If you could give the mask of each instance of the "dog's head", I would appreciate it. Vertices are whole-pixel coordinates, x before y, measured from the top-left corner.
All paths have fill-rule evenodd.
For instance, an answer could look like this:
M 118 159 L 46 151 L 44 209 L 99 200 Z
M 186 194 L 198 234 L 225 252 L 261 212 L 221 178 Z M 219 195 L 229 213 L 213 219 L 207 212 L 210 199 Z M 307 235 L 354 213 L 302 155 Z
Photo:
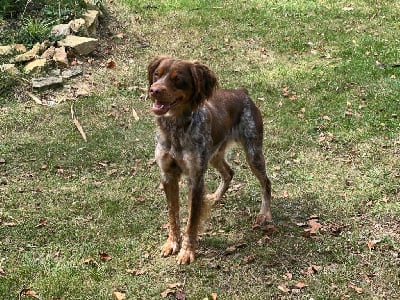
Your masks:
M 152 111 L 157 115 L 163 115 L 168 114 L 177 116 L 185 111 L 197 109 L 206 99 L 210 97 L 217 86 L 217 79 L 215 75 L 207 66 L 195 61 L 189 61 L 174 59 L 167 57 L 156 57 L 150 63 L 148 67 L 149 94 L 153 102 Z

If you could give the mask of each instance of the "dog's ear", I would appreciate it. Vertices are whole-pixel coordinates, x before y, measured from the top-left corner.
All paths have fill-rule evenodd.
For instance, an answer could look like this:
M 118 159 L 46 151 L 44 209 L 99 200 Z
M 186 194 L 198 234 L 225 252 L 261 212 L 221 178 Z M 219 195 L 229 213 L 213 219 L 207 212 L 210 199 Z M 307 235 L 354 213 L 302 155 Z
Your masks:
M 150 87 L 153 83 L 153 75 L 155 71 L 162 61 L 166 59 L 169 59 L 169 57 L 165 56 L 157 56 L 149 63 L 147 71 L 148 71 L 147 74 L 148 80 Z
M 197 108 L 205 100 L 211 96 L 218 85 L 218 82 L 216 76 L 213 71 L 210 70 L 207 66 L 195 61 L 192 65 L 191 70 L 192 75 L 194 83 L 195 92 L 192 99 L 193 103 L 193 108 Z

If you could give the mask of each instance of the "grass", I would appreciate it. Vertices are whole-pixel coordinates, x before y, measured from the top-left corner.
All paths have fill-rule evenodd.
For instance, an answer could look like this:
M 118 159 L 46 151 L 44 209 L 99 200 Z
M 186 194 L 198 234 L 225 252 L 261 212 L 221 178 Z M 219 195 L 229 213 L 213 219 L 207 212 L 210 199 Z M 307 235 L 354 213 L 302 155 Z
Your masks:
M 117 64 L 117 70 L 104 68 L 101 59 L 92 66 L 94 94 L 75 100 L 75 111 L 89 139 L 85 144 L 71 121 L 69 102 L 52 107 L 42 107 L 9 99 L 1 101 L 0 141 L 0 299 L 16 299 L 25 288 L 34 291 L 43 299 L 111 299 L 115 290 L 124 293 L 128 299 L 159 299 L 166 289 L 181 290 L 168 298 L 211 299 L 214 292 L 221 299 L 395 299 L 400 297 L 399 253 L 400 181 L 399 68 L 377 68 L 374 62 L 399 63 L 399 51 L 398 3 L 378 4 L 374 1 L 163 1 L 157 2 L 120 0 L 110 7 L 111 14 L 119 19 L 108 24 L 116 35 L 123 31 L 125 39 L 111 39 L 111 55 Z M 146 66 L 151 57 L 162 54 L 203 61 L 215 71 L 223 88 L 246 86 L 263 113 L 265 126 L 265 153 L 273 186 L 273 211 L 278 230 L 269 240 L 251 226 L 259 206 L 258 184 L 244 163 L 243 153 L 236 147 L 229 156 L 235 172 L 234 181 L 223 202 L 214 208 L 208 232 L 201 238 L 196 262 L 188 266 L 177 266 L 174 257 L 162 259 L 159 252 L 166 235 L 163 225 L 167 222 L 165 198 L 158 188 L 158 167 L 152 162 L 154 147 L 154 123 L 144 91 L 147 87 Z M 316 215 L 322 227 L 315 236 L 305 238 L 303 225 L 312 215 Z M 216 187 L 218 177 L 211 169 L 206 179 L 210 189 Z M 112 260 L 103 261 L 98 253 L 106 253 Z M 181 283 L 184 287 L 170 288 L 172 283 Z M 135 121 L 133 108 L 141 119 Z M 300 282 L 308 286 L 295 287 Z

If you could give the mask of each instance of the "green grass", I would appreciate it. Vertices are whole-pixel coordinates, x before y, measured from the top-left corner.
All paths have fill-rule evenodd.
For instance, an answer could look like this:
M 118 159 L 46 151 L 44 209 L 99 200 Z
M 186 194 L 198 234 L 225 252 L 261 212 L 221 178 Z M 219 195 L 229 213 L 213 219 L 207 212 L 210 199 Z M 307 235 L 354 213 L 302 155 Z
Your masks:
M 379 5 L 374 1 L 163 1 L 156 2 L 120 0 L 110 8 L 111 14 L 119 19 L 108 23 L 115 34 L 123 32 L 126 38 L 112 40 L 112 56 L 118 67 L 114 70 L 95 65 L 92 70 L 95 94 L 75 101 L 75 111 L 88 137 L 86 144 L 72 123 L 69 102 L 52 107 L 41 107 L 11 99 L 1 99 L 0 129 L 0 299 L 16 299 L 23 288 L 29 288 L 45 299 L 111 299 L 114 291 L 123 291 L 129 299 L 159 299 L 170 283 L 183 283 L 182 293 L 189 299 L 210 299 L 213 292 L 221 299 L 393 299 L 400 298 L 400 225 L 400 162 L 399 87 L 400 68 L 376 68 L 375 61 L 398 64 L 400 43 L 396 37 L 400 32 L 397 22 L 399 5 L 394 0 Z M 175 257 L 160 259 L 160 248 L 166 237 L 166 205 L 163 193 L 158 188 L 159 178 L 158 167 L 152 162 L 154 147 L 154 121 L 150 111 L 150 101 L 145 97 L 147 64 L 152 57 L 161 54 L 203 61 L 215 71 L 223 88 L 246 86 L 264 115 L 265 132 L 264 151 L 273 185 L 273 212 L 278 231 L 269 241 L 258 231 L 251 228 L 259 207 L 259 196 L 257 182 L 247 167 L 241 149 L 235 148 L 229 156 L 235 173 L 233 187 L 213 211 L 208 232 L 201 238 L 196 262 L 188 266 L 176 266 Z M 323 227 L 316 236 L 306 238 L 300 225 L 315 213 Z M 218 176 L 210 169 L 206 183 L 211 189 L 216 187 Z M 312 274 L 306 272 L 311 265 L 323 267 Z M 112 261 L 101 261 L 99 254 L 106 252 Z M 228 256 L 226 249 L 232 246 L 241 246 Z M 131 275 L 128 269 L 138 269 L 143 274 Z M 300 289 L 294 286 L 303 281 L 307 287 Z M 289 294 L 281 291 L 282 286 L 290 289 Z M 135 121 L 133 108 L 141 119 Z

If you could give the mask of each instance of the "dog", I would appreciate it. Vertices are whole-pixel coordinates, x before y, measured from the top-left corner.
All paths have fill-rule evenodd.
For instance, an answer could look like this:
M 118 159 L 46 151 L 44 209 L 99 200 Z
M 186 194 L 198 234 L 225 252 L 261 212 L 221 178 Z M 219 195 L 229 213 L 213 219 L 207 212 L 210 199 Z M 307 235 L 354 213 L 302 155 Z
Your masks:
M 188 264 L 194 262 L 198 233 L 210 206 L 221 198 L 227 190 L 234 173 L 225 159 L 225 153 L 231 143 L 236 142 L 243 146 L 248 164 L 261 185 L 261 208 L 256 220 L 256 225 L 262 226 L 272 222 L 271 205 L 271 183 L 266 173 L 263 151 L 263 125 L 261 112 L 250 98 L 246 89 L 227 90 L 219 89 L 216 75 L 205 65 L 196 61 L 188 61 L 161 56 L 153 59 L 148 66 L 149 96 L 153 103 L 152 108 L 157 125 L 155 157 L 161 173 L 161 184 L 166 196 L 168 205 L 169 227 L 168 239 L 162 247 L 161 253 L 163 257 L 178 253 L 177 258 L 178 264 Z M 186 228 L 181 241 L 179 206 L 179 180 L 182 174 L 187 176 L 188 192 L 188 218 Z M 209 163 L 221 174 L 221 182 L 213 194 L 205 195 L 204 178 Z

